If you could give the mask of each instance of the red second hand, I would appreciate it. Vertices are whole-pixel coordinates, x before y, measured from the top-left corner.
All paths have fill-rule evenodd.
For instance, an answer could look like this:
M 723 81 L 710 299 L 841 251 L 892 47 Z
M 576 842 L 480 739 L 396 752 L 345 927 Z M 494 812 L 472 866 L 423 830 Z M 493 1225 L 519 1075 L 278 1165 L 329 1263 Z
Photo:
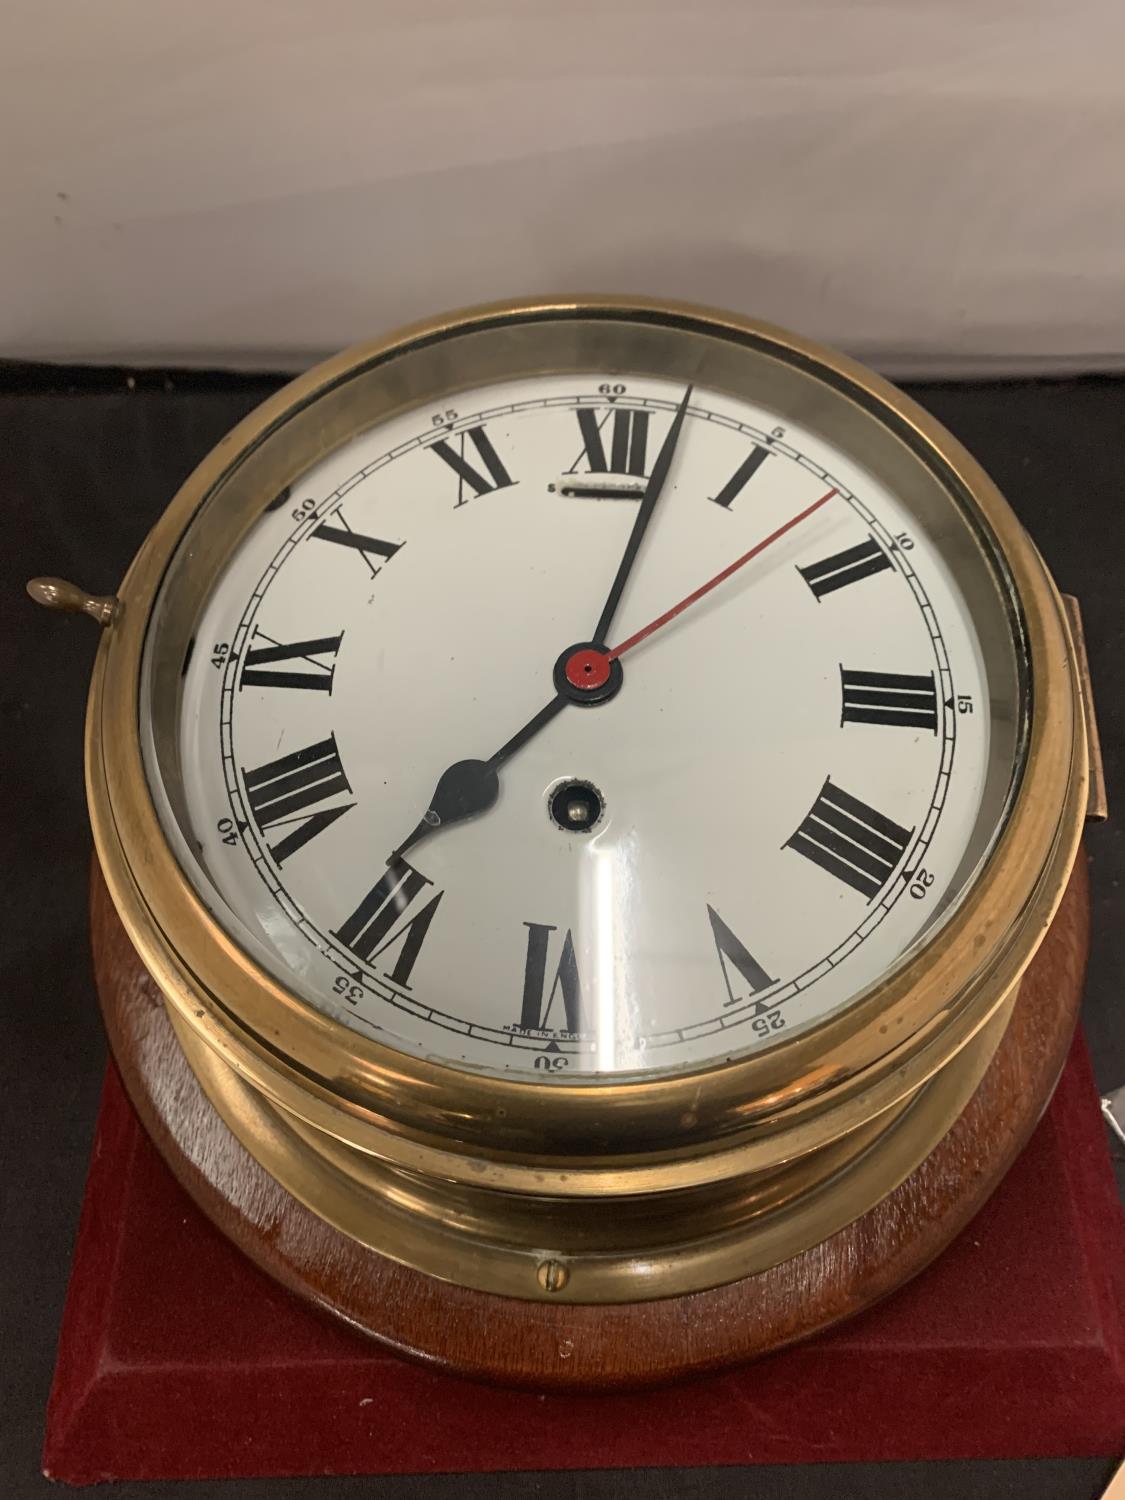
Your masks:
M 796 515 L 700 587 L 607 653 L 605 660 L 613 662 L 708 593 L 836 495 L 838 491 L 834 488 Z

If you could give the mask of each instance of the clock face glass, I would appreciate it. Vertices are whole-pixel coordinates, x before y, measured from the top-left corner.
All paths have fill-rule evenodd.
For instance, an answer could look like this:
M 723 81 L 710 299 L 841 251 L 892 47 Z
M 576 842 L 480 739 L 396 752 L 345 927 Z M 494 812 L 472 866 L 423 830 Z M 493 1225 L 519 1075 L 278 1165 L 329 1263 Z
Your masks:
M 191 874 L 216 918 L 294 991 L 368 1037 L 456 1066 L 560 1081 L 696 1068 L 763 1049 L 838 1012 L 892 971 L 955 905 L 993 842 L 1017 771 L 1017 661 L 1003 589 L 962 588 L 957 558 L 980 546 L 954 503 L 923 516 L 854 452 L 788 411 L 707 386 L 705 365 L 691 389 L 656 373 L 598 369 L 487 382 L 373 425 L 320 460 L 264 511 L 217 574 L 199 614 L 181 683 L 178 739 Z M 666 469 L 615 605 L 610 598 L 650 489 Z

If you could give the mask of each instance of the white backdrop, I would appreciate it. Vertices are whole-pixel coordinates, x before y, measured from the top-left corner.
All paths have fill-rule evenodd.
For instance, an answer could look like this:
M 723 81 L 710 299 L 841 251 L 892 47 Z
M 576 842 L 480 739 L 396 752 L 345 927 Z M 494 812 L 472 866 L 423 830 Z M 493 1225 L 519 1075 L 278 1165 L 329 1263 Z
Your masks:
M 761 0 L 189 0 L 3 0 L 0 24 L 0 357 L 293 367 L 400 322 L 471 301 L 532 292 L 585 289 L 677 295 L 767 317 L 900 372 L 1125 366 L 1125 7 L 1120 0 Z

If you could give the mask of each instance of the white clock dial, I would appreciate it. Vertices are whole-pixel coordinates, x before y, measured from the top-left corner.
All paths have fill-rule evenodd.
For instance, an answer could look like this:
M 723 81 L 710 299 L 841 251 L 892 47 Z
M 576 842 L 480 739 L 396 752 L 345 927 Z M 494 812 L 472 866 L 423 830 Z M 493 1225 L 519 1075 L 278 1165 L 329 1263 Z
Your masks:
M 1013 771 L 995 734 L 980 635 L 1006 628 L 998 602 L 974 618 L 953 574 L 942 535 L 849 455 L 800 423 L 700 384 L 692 391 L 669 471 L 607 632 L 596 629 L 684 387 L 663 379 L 589 372 L 494 384 L 389 420 L 332 453 L 262 515 L 217 581 L 199 621 L 183 681 L 180 741 L 185 799 L 211 909 L 311 1002 L 392 1046 L 464 1066 L 552 1077 L 693 1068 L 765 1047 L 838 1011 L 889 971 L 960 895 L 994 836 Z M 460 819 L 435 794 L 445 771 L 466 760 L 495 771 L 495 802 Z M 728 568 L 730 574 L 634 644 L 631 639 Z M 511 754 L 493 759 L 542 709 L 543 721 Z M 444 784 L 459 796 L 479 770 Z

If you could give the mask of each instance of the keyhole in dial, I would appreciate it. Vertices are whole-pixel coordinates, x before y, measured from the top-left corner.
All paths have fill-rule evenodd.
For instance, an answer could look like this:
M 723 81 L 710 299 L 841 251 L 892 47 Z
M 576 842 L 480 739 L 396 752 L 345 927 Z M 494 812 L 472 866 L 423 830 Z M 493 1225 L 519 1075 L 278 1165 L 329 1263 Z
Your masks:
M 568 779 L 557 784 L 548 794 L 548 809 L 552 822 L 565 833 L 586 833 L 593 829 L 602 819 L 604 812 L 604 800 L 599 790 L 586 780 Z

